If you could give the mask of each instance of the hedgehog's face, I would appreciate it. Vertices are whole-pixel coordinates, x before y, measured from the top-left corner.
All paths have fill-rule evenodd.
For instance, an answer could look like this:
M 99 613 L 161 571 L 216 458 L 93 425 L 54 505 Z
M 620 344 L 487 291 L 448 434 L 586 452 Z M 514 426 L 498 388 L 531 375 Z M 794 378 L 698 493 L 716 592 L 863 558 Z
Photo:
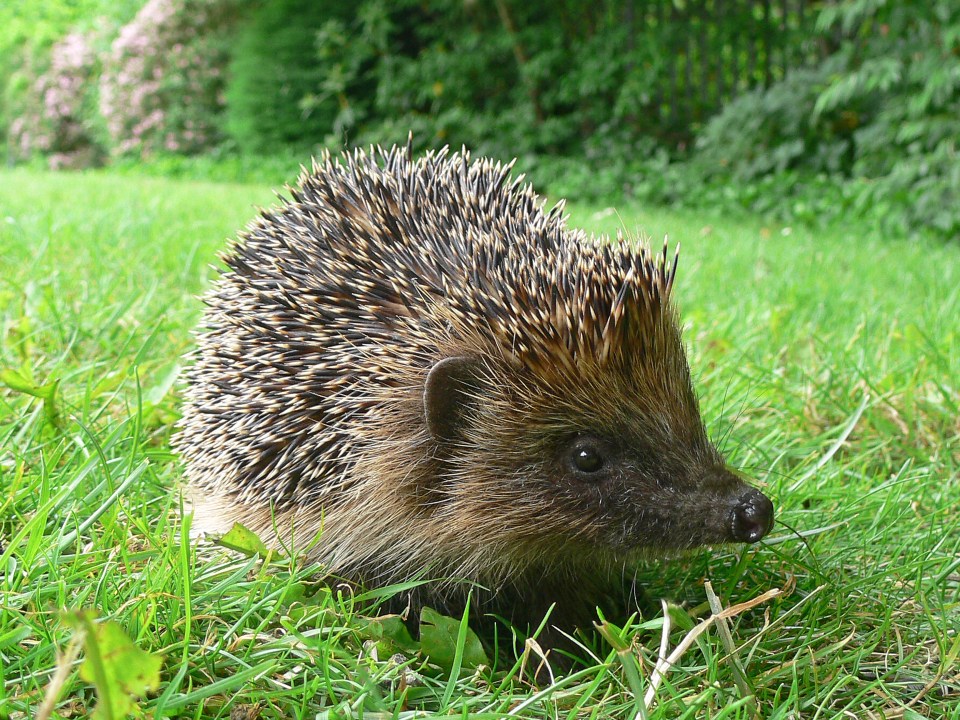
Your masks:
M 707 440 L 688 378 L 674 387 L 647 388 L 635 393 L 613 392 L 611 388 L 585 387 L 562 398 L 545 398 L 535 403 L 536 412 L 518 411 L 515 398 L 503 398 L 471 359 L 451 358 L 437 364 L 426 381 L 425 414 L 429 431 L 448 452 L 448 480 L 463 487 L 464 506 L 497 515 L 496 528 L 520 543 L 560 549 L 589 546 L 617 554 L 632 554 L 646 550 L 680 549 L 727 542 L 757 542 L 773 525 L 772 502 L 725 467 L 720 455 Z M 590 399 L 618 397 L 600 411 Z M 670 413 L 657 411 L 669 403 Z
M 635 425 L 616 433 L 600 428 L 575 432 L 557 441 L 551 454 L 553 460 L 546 466 L 545 489 L 553 495 L 555 507 L 570 515 L 568 527 L 580 529 L 584 536 L 612 550 L 627 553 L 649 549 L 679 549 L 726 542 L 756 542 L 766 535 L 772 525 L 773 511 L 771 502 L 758 491 L 748 486 L 723 465 L 715 451 L 685 453 L 674 450 L 665 454 L 662 444 L 638 433 Z

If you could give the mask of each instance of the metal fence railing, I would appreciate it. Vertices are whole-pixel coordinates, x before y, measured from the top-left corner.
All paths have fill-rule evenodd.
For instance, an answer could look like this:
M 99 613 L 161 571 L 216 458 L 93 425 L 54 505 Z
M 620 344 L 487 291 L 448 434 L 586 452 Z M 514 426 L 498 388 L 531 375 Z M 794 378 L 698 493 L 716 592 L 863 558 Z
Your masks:
M 645 121 L 657 125 L 648 129 L 665 138 L 682 144 L 698 127 L 732 97 L 751 88 L 768 85 L 783 77 L 787 70 L 817 57 L 817 49 L 811 34 L 817 4 L 806 0 L 640 0 L 626 3 L 625 20 L 632 34 L 661 44 L 654 56 L 662 59 L 653 79 L 650 106 L 644 109 Z

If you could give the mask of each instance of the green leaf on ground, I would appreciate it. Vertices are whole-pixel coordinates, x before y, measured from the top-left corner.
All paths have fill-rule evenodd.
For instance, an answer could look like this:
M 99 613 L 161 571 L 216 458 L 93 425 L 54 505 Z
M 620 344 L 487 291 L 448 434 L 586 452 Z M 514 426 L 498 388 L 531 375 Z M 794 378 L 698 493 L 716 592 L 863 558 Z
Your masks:
M 156 689 L 159 685 L 162 660 L 160 656 L 142 650 L 131 641 L 121 626 L 114 621 L 96 622 L 95 612 L 82 610 L 69 613 L 66 617 L 68 624 L 84 634 L 85 658 L 80 669 L 80 679 L 95 685 L 98 701 L 92 715 L 94 719 L 112 720 L 124 717 L 137 710 L 137 699 Z
M 252 531 L 239 523 L 235 523 L 231 529 L 217 540 L 217 544 L 228 549 L 242 553 L 247 556 L 257 555 L 265 559 L 270 551 L 260 538 Z
M 360 635 L 365 639 L 374 640 L 377 644 L 377 648 L 381 657 L 392 655 L 398 652 L 409 654 L 417 652 L 421 646 L 412 637 L 404 622 L 399 615 L 385 615 L 380 617 L 370 618 L 357 618 L 360 625 Z
M 465 629 L 465 633 L 462 639 L 462 655 L 461 668 L 474 669 L 482 665 L 490 665 L 490 662 L 477 635 L 468 627 L 463 626 L 461 620 L 444 616 L 429 607 L 423 607 L 420 616 L 420 630 L 421 648 L 424 654 L 428 656 L 431 662 L 448 672 L 454 667 L 458 646 L 461 641 L 461 631 Z

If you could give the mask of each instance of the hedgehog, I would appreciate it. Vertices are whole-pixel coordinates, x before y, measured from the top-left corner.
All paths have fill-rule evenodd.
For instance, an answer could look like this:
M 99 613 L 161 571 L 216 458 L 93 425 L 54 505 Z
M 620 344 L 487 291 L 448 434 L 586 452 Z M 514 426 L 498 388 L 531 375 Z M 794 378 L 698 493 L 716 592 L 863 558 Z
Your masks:
M 615 613 L 641 558 L 667 558 L 697 546 L 761 540 L 773 525 L 773 503 L 729 468 L 704 429 L 671 296 L 678 259 L 624 237 L 593 236 L 569 227 L 562 202 L 551 208 L 507 164 L 442 150 L 415 159 L 408 145 L 316 158 L 278 207 L 261 212 L 222 259 L 226 266 L 209 293 L 174 444 L 183 461 L 196 532 L 221 533 L 238 523 L 323 565 L 330 575 L 366 588 L 404 583 L 415 588 L 396 599 L 413 618 L 423 605 L 457 616 L 469 605 L 475 617 L 497 616 L 529 630 L 549 617 L 549 628 L 562 633 L 591 626 L 599 608 Z

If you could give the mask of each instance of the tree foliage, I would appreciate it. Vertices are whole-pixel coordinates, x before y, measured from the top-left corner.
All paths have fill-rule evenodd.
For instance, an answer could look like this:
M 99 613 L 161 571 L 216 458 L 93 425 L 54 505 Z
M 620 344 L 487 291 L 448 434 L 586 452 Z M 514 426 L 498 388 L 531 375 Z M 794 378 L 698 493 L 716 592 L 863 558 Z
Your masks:
M 318 50 L 318 36 L 327 26 L 347 14 L 348 2 L 315 2 L 311 0 L 273 0 L 259 3 L 245 18 L 235 40 L 229 71 L 231 81 L 226 94 L 227 105 L 226 126 L 228 133 L 244 151 L 266 153 L 288 146 L 311 148 L 322 144 L 337 113 L 336 97 L 318 96 L 319 88 L 326 82 L 325 63 Z
M 818 223 L 857 213 L 896 233 L 928 228 L 946 236 L 960 235 L 960 173 L 956 144 L 960 134 L 960 5 L 954 0 L 778 0 L 600 0 L 594 3 L 505 0 L 366 0 L 322 2 L 303 0 L 129 0 L 113 5 L 100 0 L 51 0 L 44 10 L 0 9 L 0 74 L 6 86 L 0 121 L 8 132 L 9 157 L 37 150 L 63 157 L 79 144 L 102 142 L 111 153 L 234 152 L 286 158 L 356 144 L 404 142 L 411 131 L 418 148 L 460 144 L 501 159 L 517 158 L 542 188 L 589 200 L 626 195 L 683 206 L 738 207 Z M 96 25 L 100 52 L 90 63 L 66 66 L 56 59 L 57 47 L 82 15 L 81 31 Z M 179 9 L 152 30 L 136 27 L 162 7 Z M 46 117 L 41 96 L 55 85 L 58 115 Z M 43 39 L 28 42 L 23 30 L 30 19 Z M 197 19 L 222 16 L 241 15 L 239 25 Z
M 118 154 L 132 153 L 147 155 L 161 151 L 190 153 L 208 149 L 220 140 L 224 79 L 222 69 L 227 57 L 226 33 L 233 23 L 235 3 L 230 0 L 148 0 L 132 21 L 123 26 L 112 43 L 99 84 L 99 107 L 111 141 L 111 149 Z
M 52 45 L 47 69 L 36 76 L 23 93 L 18 115 L 10 122 L 9 135 L 14 158 L 24 159 L 37 152 L 47 153 L 51 167 L 89 166 L 97 163 L 101 154 L 91 126 L 93 91 L 98 63 L 94 48 L 94 38 L 88 34 L 73 32 Z
M 876 220 L 882 227 L 902 234 L 926 227 L 951 237 L 960 234 L 960 168 L 957 143 L 960 138 L 960 5 L 949 0 L 892 2 L 882 0 L 847 0 L 823 6 L 815 26 L 828 52 L 820 64 L 791 73 L 782 83 L 741 96 L 710 122 L 698 141 L 707 172 L 747 182 L 789 171 L 814 172 L 847 179 L 854 190 L 849 210 Z
M 775 79 L 806 50 L 799 33 L 801 4 L 793 0 L 778 3 L 732 0 L 721 7 L 715 0 L 669 1 L 604 0 L 588 4 L 571 0 L 550 3 L 503 0 L 481 3 L 458 0 L 364 0 L 352 3 L 306 3 L 301 0 L 273 0 L 259 4 L 237 42 L 228 101 L 232 133 L 242 147 L 265 148 L 280 144 L 304 146 L 405 138 L 410 130 L 424 144 L 467 144 L 483 152 L 500 156 L 537 154 L 566 156 L 634 154 L 658 143 L 673 148 L 688 142 L 699 124 L 737 91 Z M 756 37 L 743 38 L 743 25 L 757 28 Z

